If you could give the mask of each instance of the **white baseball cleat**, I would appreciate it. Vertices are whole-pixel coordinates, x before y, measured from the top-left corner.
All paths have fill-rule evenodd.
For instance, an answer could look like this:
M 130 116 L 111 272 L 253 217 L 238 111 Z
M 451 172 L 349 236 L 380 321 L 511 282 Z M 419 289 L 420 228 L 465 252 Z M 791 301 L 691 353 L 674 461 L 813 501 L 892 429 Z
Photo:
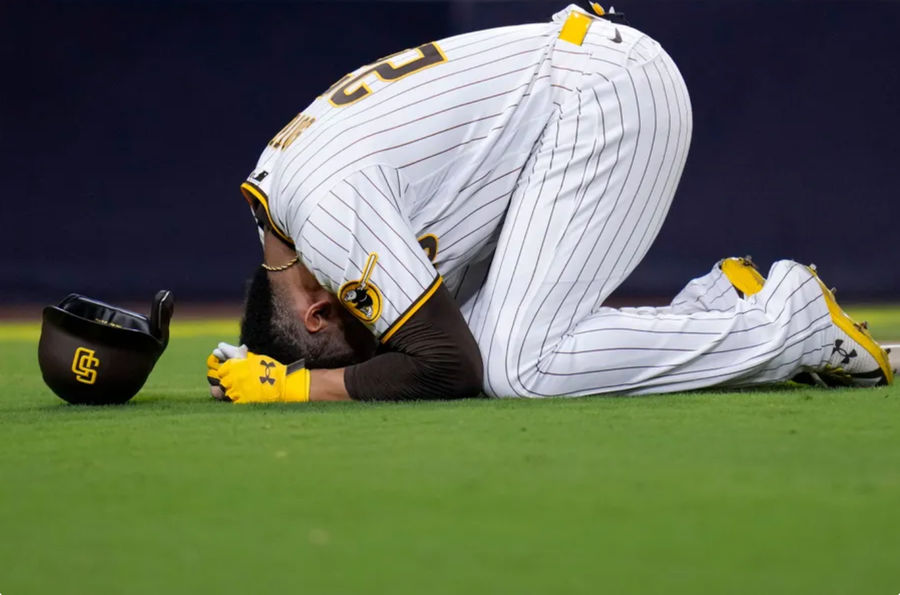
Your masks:
M 893 372 L 895 375 L 900 373 L 900 345 L 885 345 L 884 347 L 889 356 L 889 362 Z
M 888 352 L 869 335 L 867 322 L 857 323 L 840 308 L 836 301 L 833 290 L 829 290 L 818 276 L 814 265 L 810 265 L 809 269 L 822 289 L 836 332 L 829 359 L 822 369 L 810 373 L 816 383 L 829 386 L 854 386 L 867 387 L 892 384 L 896 362 L 890 360 Z

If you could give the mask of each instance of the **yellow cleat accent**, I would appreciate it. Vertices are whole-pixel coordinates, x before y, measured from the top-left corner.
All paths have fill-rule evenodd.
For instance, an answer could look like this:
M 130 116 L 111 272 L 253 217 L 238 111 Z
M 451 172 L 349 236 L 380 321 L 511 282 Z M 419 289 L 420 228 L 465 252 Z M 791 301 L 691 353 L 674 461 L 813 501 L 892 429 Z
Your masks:
M 885 381 L 884 384 L 889 385 L 893 383 L 894 373 L 888 354 L 874 339 L 868 331 L 867 326 L 857 323 L 841 309 L 837 303 L 833 293 L 820 279 L 814 266 L 813 264 L 808 268 L 820 286 L 833 322 L 837 327 L 845 333 L 863 349 L 867 351 L 877 363 Z
M 744 298 L 758 293 L 762 289 L 766 279 L 760 274 L 749 256 L 742 258 L 733 257 L 720 260 L 719 267 L 735 288 L 741 293 Z

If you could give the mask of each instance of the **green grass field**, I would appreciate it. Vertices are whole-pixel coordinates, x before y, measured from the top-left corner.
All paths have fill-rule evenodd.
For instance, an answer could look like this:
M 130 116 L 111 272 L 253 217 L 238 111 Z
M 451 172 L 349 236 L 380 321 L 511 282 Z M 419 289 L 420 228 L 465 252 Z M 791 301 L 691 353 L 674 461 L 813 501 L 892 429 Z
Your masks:
M 43 385 L 36 361 L 36 324 L 0 325 L 0 438 L 0 592 L 4 595 L 56 594 L 288 593 L 724 593 L 895 594 L 900 592 L 900 387 L 827 391 L 786 387 L 771 391 L 563 400 L 241 406 L 212 402 L 206 395 L 204 358 L 218 340 L 235 339 L 235 322 L 175 322 L 172 343 L 142 392 L 126 406 L 97 408 L 66 406 Z M 900 309 L 855 311 L 871 322 L 877 337 L 900 340 Z

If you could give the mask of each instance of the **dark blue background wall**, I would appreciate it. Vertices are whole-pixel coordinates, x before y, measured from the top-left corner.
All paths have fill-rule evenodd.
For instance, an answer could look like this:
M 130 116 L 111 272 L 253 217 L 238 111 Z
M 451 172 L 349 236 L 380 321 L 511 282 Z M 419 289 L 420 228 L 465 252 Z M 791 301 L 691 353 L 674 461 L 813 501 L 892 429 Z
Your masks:
M 240 297 L 242 280 L 260 259 L 255 230 L 237 189 L 267 140 L 318 93 L 347 71 L 404 47 L 472 29 L 546 19 L 566 2 L 119 2 L 113 1 L 2 2 L 0 13 L 2 196 L 0 203 L 0 299 L 5 303 L 33 300 L 50 302 L 75 289 L 107 299 L 148 298 L 156 288 L 170 287 L 182 298 L 226 300 Z M 892 2 L 625 0 L 618 4 L 633 24 L 663 42 L 682 70 L 694 101 L 695 135 L 685 174 L 669 217 L 652 251 L 623 290 L 632 295 L 671 295 L 690 277 L 704 272 L 720 256 L 750 253 L 763 264 L 784 256 L 818 263 L 827 281 L 839 285 L 844 295 L 866 298 L 900 298 L 896 212 L 900 190 L 900 4 Z

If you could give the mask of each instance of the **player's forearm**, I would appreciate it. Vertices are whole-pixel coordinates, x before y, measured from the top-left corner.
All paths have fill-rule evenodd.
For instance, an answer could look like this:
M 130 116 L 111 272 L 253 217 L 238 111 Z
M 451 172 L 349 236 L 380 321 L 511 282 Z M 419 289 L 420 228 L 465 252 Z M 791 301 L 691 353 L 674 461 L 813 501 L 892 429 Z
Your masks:
M 401 353 L 383 353 L 360 365 L 337 369 L 318 369 L 310 371 L 309 401 L 390 400 L 452 399 L 476 396 L 481 390 L 481 377 L 480 362 L 467 362 L 462 359 L 457 349 L 445 349 L 445 355 L 435 354 L 421 354 L 417 357 Z
M 352 400 L 347 390 L 344 379 L 344 368 L 338 369 L 316 369 L 310 371 L 310 376 L 309 401 L 345 401 Z
M 474 397 L 481 392 L 482 374 L 480 357 L 476 361 L 453 344 L 442 346 L 437 346 L 428 353 L 411 354 L 396 352 L 383 353 L 363 363 L 345 369 L 345 382 L 349 395 L 356 400 L 411 400 L 454 399 Z

